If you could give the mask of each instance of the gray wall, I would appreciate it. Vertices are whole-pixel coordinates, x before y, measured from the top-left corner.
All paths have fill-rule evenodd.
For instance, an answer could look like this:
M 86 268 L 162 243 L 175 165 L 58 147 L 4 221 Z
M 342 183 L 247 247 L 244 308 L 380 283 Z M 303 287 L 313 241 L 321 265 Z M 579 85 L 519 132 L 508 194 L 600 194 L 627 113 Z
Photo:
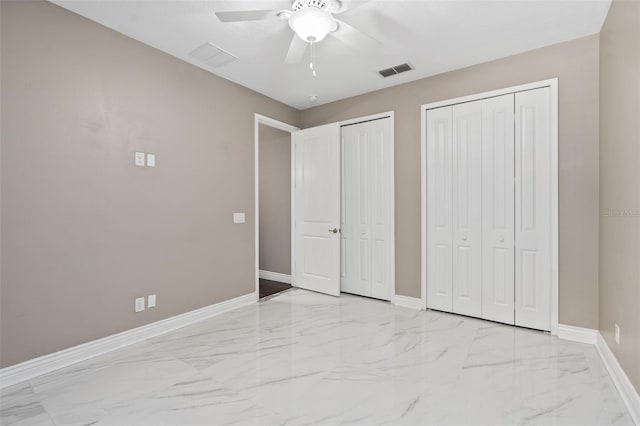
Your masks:
M 559 77 L 559 141 L 560 311 L 560 323 L 592 328 L 598 328 L 598 61 L 598 35 L 579 39 L 370 93 L 302 111 L 301 122 L 303 128 L 384 111 L 395 110 L 395 122 L 396 265 L 396 293 L 420 298 L 420 105 L 431 102 L 555 77 Z
M 299 111 L 206 72 L 47 2 L 1 2 L 1 100 L 2 122 L 1 195 L 1 366 L 5 366 L 254 291 L 253 168 L 255 111 L 297 126 Z M 157 153 L 157 168 L 134 167 L 132 154 L 137 150 Z M 154 293 L 158 295 L 158 307 L 134 314 L 134 298 Z M 233 211 L 247 212 L 247 224 L 232 225 Z
M 640 2 L 614 0 L 600 35 L 600 263 L 600 331 L 639 393 L 640 391 Z M 621 331 L 621 341 L 619 345 L 614 340 L 614 323 L 619 324 Z
M 291 137 L 290 133 L 261 124 L 259 128 L 259 232 L 259 264 L 261 270 L 290 275 L 291 271 Z

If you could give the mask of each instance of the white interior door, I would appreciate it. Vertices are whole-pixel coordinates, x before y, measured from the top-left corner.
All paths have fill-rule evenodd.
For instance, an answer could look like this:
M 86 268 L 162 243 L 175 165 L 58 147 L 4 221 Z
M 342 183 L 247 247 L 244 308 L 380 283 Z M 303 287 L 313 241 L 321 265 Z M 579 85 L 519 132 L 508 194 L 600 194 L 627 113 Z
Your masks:
M 546 87 L 515 94 L 515 230 L 516 247 L 515 256 L 515 324 L 521 326 L 550 331 L 551 321 L 550 311 L 551 301 L 551 157 L 550 106 L 550 89 Z
M 392 239 L 393 227 L 391 210 L 395 204 L 392 195 L 393 176 L 391 118 L 384 118 L 345 126 L 341 128 L 342 170 L 342 201 L 341 224 L 342 232 L 341 261 L 341 291 L 390 301 L 392 290 Z
M 292 133 L 295 153 L 295 245 L 294 284 L 299 287 L 336 296 L 340 294 L 340 131 L 339 123 L 325 125 Z
M 482 181 L 483 205 L 483 255 L 482 318 L 514 325 L 514 93 L 482 100 L 482 140 L 483 146 L 482 161 L 483 177 Z
M 427 308 L 452 312 L 453 307 L 452 266 L 452 178 L 453 174 L 452 119 L 452 106 L 428 110 L 426 114 L 427 128 L 427 145 L 426 149 L 427 173 Z
M 474 101 L 453 106 L 452 113 L 453 125 L 452 132 L 453 138 L 452 151 L 453 201 L 452 206 L 453 218 L 452 257 L 453 269 L 452 273 L 453 307 L 452 312 L 466 315 L 479 317 L 482 312 L 482 166 L 482 101 Z

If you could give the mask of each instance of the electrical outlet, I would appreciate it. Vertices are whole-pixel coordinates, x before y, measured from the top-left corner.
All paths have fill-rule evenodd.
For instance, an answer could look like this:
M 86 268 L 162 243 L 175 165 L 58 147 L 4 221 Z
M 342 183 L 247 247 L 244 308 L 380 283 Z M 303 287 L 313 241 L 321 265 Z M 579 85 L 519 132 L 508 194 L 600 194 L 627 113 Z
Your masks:
M 147 299 L 147 306 L 148 308 L 152 308 L 156 306 L 156 296 L 154 293 L 153 295 L 149 295 Z
M 620 344 L 620 328 L 618 324 L 616 324 L 614 325 L 615 333 L 615 342 L 618 344 Z
M 143 297 L 139 298 L 136 298 L 135 301 L 135 313 L 140 312 L 145 310 L 145 298 Z

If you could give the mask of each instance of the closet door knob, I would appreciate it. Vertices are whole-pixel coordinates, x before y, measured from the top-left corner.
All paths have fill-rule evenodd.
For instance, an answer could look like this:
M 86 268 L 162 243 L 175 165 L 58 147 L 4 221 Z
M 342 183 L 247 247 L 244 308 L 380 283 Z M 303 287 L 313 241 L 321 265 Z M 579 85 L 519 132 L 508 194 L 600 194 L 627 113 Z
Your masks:
M 336 228 L 332 228 L 334 229 L 329 229 L 329 233 L 330 232 L 335 234 L 338 233 L 338 229 Z
M 498 240 L 500 241 L 498 242 L 504 242 L 504 236 L 500 236 Z
M 462 240 L 465 241 L 467 241 L 467 237 L 465 234 L 463 237 L 462 235 Z

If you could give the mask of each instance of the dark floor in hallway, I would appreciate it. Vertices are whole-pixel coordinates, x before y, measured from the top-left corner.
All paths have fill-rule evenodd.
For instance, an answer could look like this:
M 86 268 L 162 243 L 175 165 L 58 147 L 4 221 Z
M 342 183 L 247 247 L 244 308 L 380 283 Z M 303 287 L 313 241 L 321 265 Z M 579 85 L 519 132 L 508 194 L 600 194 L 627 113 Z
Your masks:
M 291 288 L 290 284 L 263 279 L 259 279 L 259 297 L 261 298 L 275 294 Z

